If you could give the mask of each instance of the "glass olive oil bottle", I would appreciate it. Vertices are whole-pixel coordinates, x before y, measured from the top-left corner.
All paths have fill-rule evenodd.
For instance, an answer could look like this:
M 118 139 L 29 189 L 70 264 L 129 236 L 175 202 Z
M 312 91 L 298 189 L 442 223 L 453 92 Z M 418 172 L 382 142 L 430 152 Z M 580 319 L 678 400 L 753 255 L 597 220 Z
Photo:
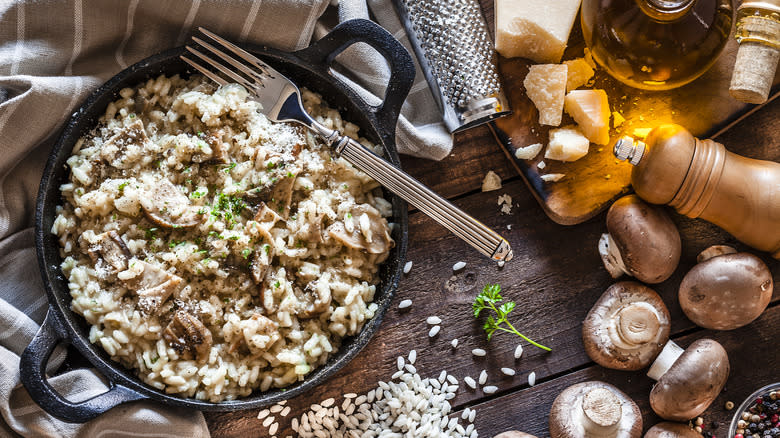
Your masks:
M 652 90 L 664 90 L 679 87 L 697 78 L 712 65 L 722 50 L 730 33 L 733 16 L 731 0 L 583 0 L 581 16 L 584 37 L 594 59 L 615 78 L 633 87 Z

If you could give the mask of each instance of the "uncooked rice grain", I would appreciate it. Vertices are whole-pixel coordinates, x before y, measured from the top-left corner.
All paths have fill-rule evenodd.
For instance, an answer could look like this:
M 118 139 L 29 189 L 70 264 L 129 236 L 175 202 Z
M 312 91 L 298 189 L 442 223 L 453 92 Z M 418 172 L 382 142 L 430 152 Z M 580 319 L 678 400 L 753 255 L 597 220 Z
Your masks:
M 408 274 L 412 268 L 413 262 L 411 261 L 407 261 L 404 266 L 403 271 L 404 274 Z
M 522 345 L 518 344 L 514 352 L 514 357 L 515 359 L 519 359 L 522 355 L 523 353 L 523 349 Z
M 451 342 L 451 347 L 453 348 L 457 348 L 459 342 L 457 338 L 454 338 Z
M 513 376 L 517 373 L 516 372 L 514 369 L 506 367 L 501 368 L 501 370 L 502 373 L 508 376 Z
M 477 348 L 472 350 L 472 354 L 475 356 L 482 357 L 486 355 L 486 351 L 483 349 Z
M 534 386 L 536 382 L 536 374 L 535 372 L 531 372 L 528 376 L 528 382 L 529 386 Z
M 431 337 L 431 338 L 436 336 L 439 332 L 441 328 L 442 327 L 438 325 L 434 325 L 430 330 L 428 336 Z
M 486 394 L 492 394 L 496 392 L 498 388 L 495 386 L 484 386 L 482 389 L 482 391 Z
M 478 381 L 480 385 L 484 385 L 487 381 L 488 375 L 486 371 L 486 370 L 483 369 L 480 373 L 478 380 Z
M 465 378 L 464 376 L 464 381 L 470 388 L 475 389 L 477 388 L 477 384 L 475 380 L 471 377 L 470 376 L 466 376 Z
M 437 316 L 429 316 L 426 320 L 427 324 L 432 325 L 436 325 L 441 323 L 443 321 Z
M 398 308 L 401 309 L 405 309 L 411 306 L 412 304 L 412 300 L 408 299 L 407 299 L 400 301 Z
M 416 350 L 411 350 L 408 355 L 408 360 L 410 364 L 414 364 L 416 362 L 417 354 Z
M 466 264 L 465 262 L 459 261 L 453 265 L 453 271 L 458 271 L 464 268 L 465 268 Z

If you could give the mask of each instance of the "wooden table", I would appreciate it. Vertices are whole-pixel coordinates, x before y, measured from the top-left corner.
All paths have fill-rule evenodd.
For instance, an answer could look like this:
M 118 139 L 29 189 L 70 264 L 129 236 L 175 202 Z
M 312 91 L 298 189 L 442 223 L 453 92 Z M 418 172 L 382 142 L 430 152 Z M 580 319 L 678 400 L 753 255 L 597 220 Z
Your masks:
M 461 380 L 466 375 L 476 378 L 483 368 L 489 373 L 489 383 L 498 386 L 498 393 L 489 396 L 462 385 L 452 403 L 457 414 L 468 406 L 477 410 L 475 423 L 481 437 L 489 437 L 509 429 L 518 429 L 541 437 L 548 436 L 548 415 L 552 401 L 563 389 L 575 383 L 594 379 L 609 382 L 630 395 L 642 409 L 645 430 L 660 420 L 649 407 L 648 396 L 653 383 L 643 372 L 620 372 L 596 366 L 585 353 L 581 339 L 581 324 L 589 308 L 613 281 L 603 267 L 596 248 L 599 235 L 605 231 L 604 213 L 582 224 L 568 227 L 555 224 L 547 218 L 483 126 L 457 136 L 453 154 L 440 162 L 406 158 L 403 165 L 413 175 L 509 239 L 516 256 L 501 269 L 418 211 L 410 215 L 410 243 L 407 259 L 415 263 L 410 273 L 404 277 L 379 331 L 359 356 L 324 384 L 308 394 L 289 400 L 292 412 L 280 425 L 279 438 L 292 433 L 288 421 L 314 403 L 349 392 L 364 393 L 394 374 L 397 357 L 415 349 L 419 352 L 416 367 L 421 376 L 437 376 L 443 368 Z M 726 400 L 738 404 L 756 388 L 780 380 L 780 305 L 780 286 L 776 286 L 771 304 L 759 319 L 743 328 L 726 332 L 706 330 L 694 326 L 683 314 L 678 303 L 677 288 L 699 252 L 711 244 L 729 243 L 747 249 L 717 227 L 672 213 L 683 240 L 683 253 L 679 267 L 669 280 L 653 287 L 663 298 L 672 316 L 672 339 L 683 347 L 704 336 L 720 341 L 729 354 L 732 370 L 725 389 L 703 416 L 707 423 L 717 422 L 716 437 L 724 437 L 734 411 L 724 410 Z M 487 342 L 480 323 L 471 316 L 471 301 L 486 283 L 501 283 L 506 297 L 519 303 L 512 316 L 518 328 L 533 339 L 554 349 L 550 354 L 525 344 L 525 352 L 519 361 L 512 357 L 519 338 L 502 332 Z M 719 138 L 730 150 L 743 155 L 780 161 L 780 101 L 770 102 Z M 234 413 L 213 413 L 205 415 L 214 437 L 267 436 L 254 410 Z M 494 170 L 505 180 L 502 190 L 484 193 L 479 190 L 486 171 Z M 441 333 L 431 340 L 425 318 L 436 314 L 443 319 Z M 500 214 L 496 198 L 505 193 L 513 198 L 512 214 Z M 780 283 L 780 262 L 759 253 L 773 272 L 775 284 Z M 519 372 L 513 377 L 501 375 L 500 367 L 512 367 Z M 411 308 L 401 311 L 396 306 L 403 299 L 414 300 Z M 484 348 L 488 355 L 478 359 L 469 352 L 474 348 Z M 454 274 L 451 267 L 458 261 L 467 262 L 466 268 Z M 536 386 L 528 387 L 527 375 L 536 372 Z M 454 350 L 449 346 L 451 338 L 459 338 L 459 346 Z

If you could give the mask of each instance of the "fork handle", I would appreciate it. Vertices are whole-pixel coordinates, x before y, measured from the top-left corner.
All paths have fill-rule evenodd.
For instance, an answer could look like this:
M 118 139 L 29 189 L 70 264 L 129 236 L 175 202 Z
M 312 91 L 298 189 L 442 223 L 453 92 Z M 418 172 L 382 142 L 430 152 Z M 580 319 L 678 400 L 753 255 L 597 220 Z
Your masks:
M 495 260 L 510 261 L 513 255 L 509 243 L 495 232 L 428 188 L 408 174 L 397 168 L 354 140 L 316 122 L 311 126 L 330 146 L 335 156 L 344 158 L 385 187 L 439 223 L 483 254 Z

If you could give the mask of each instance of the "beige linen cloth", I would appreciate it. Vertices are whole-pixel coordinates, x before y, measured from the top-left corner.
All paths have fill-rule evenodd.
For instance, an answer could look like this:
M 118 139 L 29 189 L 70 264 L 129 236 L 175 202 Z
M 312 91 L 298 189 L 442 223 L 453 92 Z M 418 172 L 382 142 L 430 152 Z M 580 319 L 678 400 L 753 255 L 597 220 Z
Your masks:
M 44 163 L 63 123 L 92 90 L 127 66 L 161 50 L 184 44 L 197 26 L 205 26 L 236 41 L 259 43 L 285 50 L 301 49 L 328 30 L 318 21 L 328 5 L 328 0 L 38 0 L 34 1 L 0 0 L 0 436 L 69 437 L 209 437 L 203 415 L 196 411 L 176 409 L 149 402 L 132 403 L 114 409 L 84 425 L 63 423 L 46 414 L 31 400 L 19 381 L 19 356 L 39 328 L 48 307 L 35 256 L 32 225 L 36 193 Z M 438 160 L 449 154 L 452 139 L 443 126 L 431 94 L 419 72 L 396 132 L 400 152 Z M 364 47 L 356 46 L 337 58 L 348 68 L 350 79 L 365 86 L 360 95 L 375 102 L 389 74 L 379 55 Z M 53 386 L 73 401 L 80 401 L 105 391 L 107 387 L 97 374 L 87 369 L 56 372 L 65 359 L 65 349 L 56 350 L 49 365 Z M 368 18 L 370 8 L 377 20 L 399 39 L 409 44 L 388 0 L 342 0 L 339 19 Z

